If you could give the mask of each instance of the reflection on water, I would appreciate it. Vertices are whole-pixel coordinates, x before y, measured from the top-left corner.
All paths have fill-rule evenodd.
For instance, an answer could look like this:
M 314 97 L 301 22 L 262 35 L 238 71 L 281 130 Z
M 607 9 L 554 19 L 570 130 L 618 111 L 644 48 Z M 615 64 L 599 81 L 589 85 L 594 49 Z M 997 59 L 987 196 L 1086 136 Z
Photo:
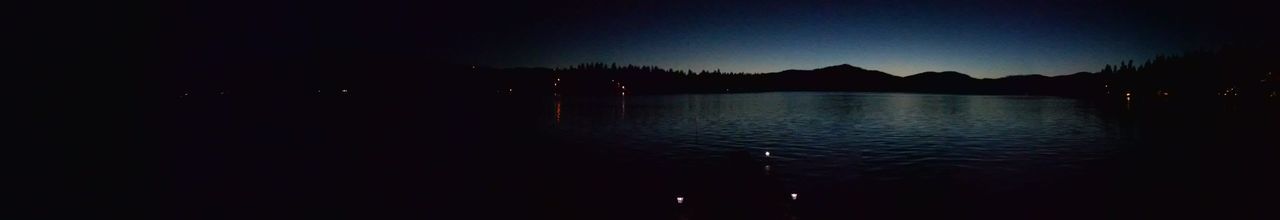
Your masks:
M 1223 201 L 1215 191 L 1227 188 L 1250 196 L 1262 189 L 1274 189 L 1262 173 L 1274 173 L 1274 149 L 1258 138 L 1275 125 L 1275 115 L 1244 111 L 1227 102 L 1220 105 L 1177 106 L 1139 99 L 1093 100 L 1035 96 L 1004 96 L 827 92 L 771 92 L 765 93 L 565 97 L 546 103 L 534 127 L 539 136 L 553 137 L 556 143 L 575 147 L 553 147 L 581 160 L 604 161 L 617 166 L 603 168 L 570 166 L 564 175 L 582 178 L 564 181 L 569 183 L 614 180 L 628 190 L 601 190 L 610 193 L 638 189 L 634 198 L 686 196 L 688 205 L 706 204 L 707 194 L 719 195 L 726 210 L 741 210 L 736 195 L 753 192 L 771 200 L 764 203 L 807 208 L 807 210 L 775 209 L 784 214 L 840 213 L 854 206 L 860 212 L 874 212 L 879 204 L 910 210 L 938 199 L 946 200 L 930 208 L 961 207 L 957 210 L 989 209 L 975 212 L 996 213 L 1025 209 L 1003 207 L 1027 204 L 1070 210 L 1086 207 L 1105 214 L 1117 207 L 1147 206 L 1135 213 L 1164 209 L 1170 205 Z M 975 199 L 999 200 L 1006 203 L 981 203 Z M 1167 199 L 1187 195 L 1201 196 L 1194 199 Z M 791 193 L 807 195 L 802 199 L 789 199 Z M 899 212 L 884 211 L 894 217 Z
M 1109 216 L 1118 211 L 1138 214 L 1198 209 L 1210 214 L 1271 212 L 1266 203 L 1247 204 L 1279 197 L 1274 132 L 1278 122 L 1275 107 L 1261 108 L 1256 104 L 1229 102 L 1161 107 L 1146 99 L 1083 100 L 1032 96 L 974 96 L 914 94 L 791 92 L 692 95 L 572 96 L 541 97 L 487 94 L 487 98 L 467 97 L 415 106 L 401 99 L 329 98 L 285 102 L 225 99 L 181 103 L 156 109 L 147 129 L 154 145 L 156 173 L 172 173 L 172 187 L 155 201 L 181 201 L 158 209 L 194 213 L 243 213 L 259 210 L 280 210 L 281 217 L 317 207 L 332 209 L 367 206 L 404 208 L 405 213 L 422 213 L 423 207 L 477 206 L 479 216 L 498 210 L 518 216 L 546 214 L 553 219 L 635 219 L 670 219 L 673 196 L 685 198 L 677 213 L 696 219 L 746 219 L 759 213 L 798 216 L 805 219 L 864 214 L 897 218 L 903 213 L 1024 213 L 1018 220 L 1089 209 Z M 790 193 L 806 195 L 791 201 Z
M 562 107 L 561 109 L 562 101 L 561 99 L 558 95 L 554 97 L 554 113 L 555 121 L 558 125 L 561 120 L 561 113 Z
M 765 169 L 776 172 L 786 182 L 800 188 L 864 177 L 886 180 L 910 178 L 961 178 L 965 181 L 1008 181 L 1030 173 L 1071 168 L 1106 156 L 1128 137 L 1115 128 L 1117 124 L 1100 117 L 1095 106 L 1079 100 L 1052 97 L 943 95 L 876 93 L 780 93 L 771 93 L 606 97 L 568 97 L 554 100 L 555 121 L 559 126 L 546 128 L 552 135 L 645 155 L 651 160 L 678 163 L 697 160 L 736 151 L 775 151 Z M 603 112 L 618 112 L 623 117 L 607 117 Z

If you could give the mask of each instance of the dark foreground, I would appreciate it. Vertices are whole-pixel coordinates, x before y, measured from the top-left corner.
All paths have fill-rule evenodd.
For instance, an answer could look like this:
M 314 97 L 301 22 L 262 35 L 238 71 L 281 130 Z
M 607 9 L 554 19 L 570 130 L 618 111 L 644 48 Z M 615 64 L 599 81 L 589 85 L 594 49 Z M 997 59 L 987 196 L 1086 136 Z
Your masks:
M 1235 218 L 1275 216 L 1270 203 L 1278 196 L 1275 161 L 1280 155 L 1272 136 L 1278 121 L 1272 104 L 1251 104 L 1228 108 L 1183 105 L 1146 111 L 1140 121 L 1147 136 L 1167 138 L 1151 140 L 1111 158 L 1082 168 L 1090 172 L 1072 173 L 1054 182 L 1043 182 L 1000 190 L 985 190 L 946 178 L 907 179 L 890 183 L 854 179 L 845 184 L 793 193 L 762 167 L 769 162 L 752 152 L 732 152 L 703 161 L 689 161 L 668 168 L 637 162 L 629 152 L 610 151 L 538 134 L 533 122 L 537 99 L 492 95 L 433 98 L 378 98 L 354 92 L 350 95 L 253 98 L 233 95 L 186 98 L 156 98 L 148 107 L 137 150 L 129 153 L 138 178 L 118 191 L 129 196 L 115 215 L 169 219 L 320 218 L 377 219 L 748 219 L 955 218 L 1067 219 L 1176 217 Z M 681 179 L 671 179 L 671 171 L 684 172 Z M 675 196 L 685 196 L 685 204 L 676 204 Z M 788 193 L 800 194 L 792 201 Z

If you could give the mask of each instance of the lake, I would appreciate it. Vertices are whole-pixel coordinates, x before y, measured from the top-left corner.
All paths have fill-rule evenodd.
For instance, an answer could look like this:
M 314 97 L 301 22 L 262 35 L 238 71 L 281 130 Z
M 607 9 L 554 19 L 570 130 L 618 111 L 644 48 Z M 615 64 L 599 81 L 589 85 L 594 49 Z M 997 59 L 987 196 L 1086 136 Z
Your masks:
M 635 169 L 658 181 L 636 180 L 675 195 L 703 193 L 722 197 L 745 190 L 772 191 L 779 195 L 794 193 L 806 196 L 806 211 L 786 210 L 781 216 L 872 216 L 892 218 L 920 214 L 911 210 L 933 210 L 941 217 L 965 216 L 1026 218 L 1051 213 L 1060 216 L 1115 216 L 1121 213 L 1141 216 L 1172 207 L 1192 206 L 1192 210 L 1207 210 L 1211 206 L 1200 202 L 1228 200 L 1213 187 L 1242 187 L 1254 184 L 1221 179 L 1229 171 L 1266 169 L 1261 167 L 1239 168 L 1237 163 L 1206 155 L 1224 154 L 1205 149 L 1225 149 L 1215 144 L 1238 143 L 1239 154 L 1275 146 L 1265 142 L 1248 142 L 1263 137 L 1256 128 L 1274 126 L 1274 116 L 1247 123 L 1249 113 L 1230 106 L 1193 111 L 1160 101 L 1103 101 L 1041 96 L 1000 96 L 887 93 L 807 92 L 590 97 L 555 97 L 543 102 L 535 131 L 559 141 L 584 146 L 587 153 L 575 156 L 608 158 L 623 167 L 648 167 Z M 750 169 L 757 172 L 743 175 L 757 175 L 776 184 L 723 190 L 726 185 L 745 184 L 719 174 Z M 1232 160 L 1249 161 L 1250 156 L 1234 156 Z M 742 212 L 730 206 L 723 212 Z M 864 210 L 857 214 L 841 213 L 850 210 Z M 1186 200 L 1208 195 L 1199 202 Z M 759 213 L 737 217 L 768 215 Z
M 1266 215 L 1268 201 L 1280 194 L 1275 188 L 1279 154 L 1272 136 L 1278 121 L 1274 105 L 1252 105 L 1229 102 L 1181 103 L 1175 100 L 1107 100 L 1052 97 L 830 92 L 771 92 L 751 93 L 618 96 L 482 95 L 433 98 L 362 95 L 261 99 L 226 97 L 174 101 L 149 109 L 140 143 L 147 148 L 133 160 L 152 179 L 136 186 L 150 192 L 137 195 L 169 218 L 254 216 L 386 217 L 458 215 L 463 218 L 653 219 L 822 219 L 942 217 L 1001 218 L 1068 218 L 1221 217 Z
M 766 161 L 787 187 L 802 191 L 861 178 L 883 181 L 918 178 L 952 178 L 982 186 L 999 187 L 1043 177 L 1045 172 L 1069 172 L 1114 155 L 1138 138 L 1132 127 L 1103 115 L 1097 104 L 1071 99 L 1051 97 L 945 95 L 881 93 L 776 92 L 768 93 L 617 97 L 558 97 L 544 119 L 543 131 L 550 135 L 615 151 L 625 151 L 646 156 L 650 163 L 678 163 L 722 156 L 730 152 L 745 151 L 762 162 Z

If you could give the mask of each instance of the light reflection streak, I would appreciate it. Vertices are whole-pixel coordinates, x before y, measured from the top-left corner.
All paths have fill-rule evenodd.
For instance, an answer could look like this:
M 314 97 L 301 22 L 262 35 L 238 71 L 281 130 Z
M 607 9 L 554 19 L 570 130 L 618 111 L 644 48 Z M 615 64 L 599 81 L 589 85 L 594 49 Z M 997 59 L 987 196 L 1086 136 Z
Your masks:
M 558 97 L 557 96 L 554 100 L 554 111 L 555 123 L 558 124 L 560 123 L 561 119 L 562 104 L 562 100 Z

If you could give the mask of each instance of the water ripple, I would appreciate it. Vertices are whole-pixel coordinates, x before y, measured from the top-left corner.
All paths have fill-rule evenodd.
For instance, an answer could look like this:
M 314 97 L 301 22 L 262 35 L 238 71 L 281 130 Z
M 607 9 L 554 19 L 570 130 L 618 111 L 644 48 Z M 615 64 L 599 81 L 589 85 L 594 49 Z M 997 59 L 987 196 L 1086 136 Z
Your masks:
M 786 182 L 799 183 L 864 176 L 879 180 L 947 176 L 951 173 L 964 173 L 968 176 L 1012 175 L 1038 169 L 1078 169 L 1081 163 L 1106 157 L 1117 139 L 1108 129 L 1115 127 L 1098 116 L 1092 108 L 1072 99 L 1046 97 L 1030 98 L 982 96 L 863 93 L 755 93 L 739 94 L 648 96 L 627 97 L 626 106 L 611 104 L 611 100 L 576 99 L 584 103 L 566 103 L 559 120 L 547 114 L 548 133 L 566 139 L 577 140 L 603 147 L 619 147 L 664 158 L 665 163 L 689 163 L 743 151 L 762 157 L 764 151 L 773 152 L 769 162 L 781 172 Z M 626 118 L 600 112 L 615 112 L 628 106 L 645 106 L 627 110 Z

